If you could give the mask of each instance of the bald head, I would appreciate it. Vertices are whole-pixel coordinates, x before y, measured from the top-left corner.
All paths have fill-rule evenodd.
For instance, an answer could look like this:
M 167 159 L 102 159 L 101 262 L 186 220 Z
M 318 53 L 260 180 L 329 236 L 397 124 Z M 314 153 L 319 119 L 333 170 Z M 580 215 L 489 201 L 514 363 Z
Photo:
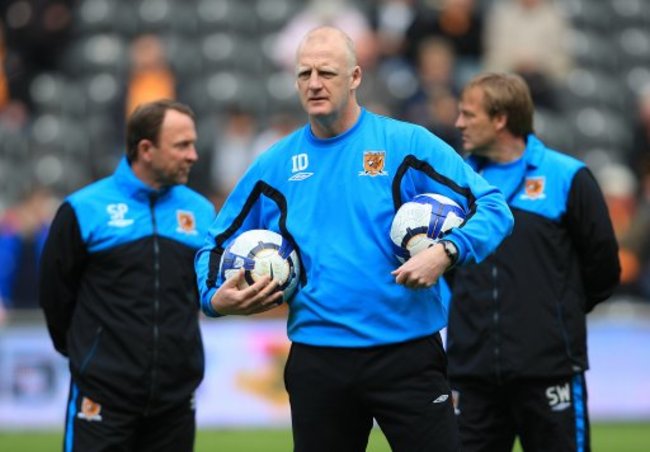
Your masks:
M 357 59 L 354 42 L 345 32 L 337 28 L 329 26 L 322 26 L 312 30 L 306 34 L 299 44 L 296 54 L 296 60 L 299 61 L 301 55 L 305 48 L 310 48 L 317 47 L 326 48 L 333 52 L 343 52 L 345 56 L 348 65 L 348 69 L 353 69 L 357 64 Z
M 356 90 L 360 84 L 362 77 L 362 70 L 357 64 L 353 41 L 341 30 L 331 27 L 319 27 L 309 32 L 299 44 L 296 56 L 296 85 L 303 107 L 309 116 L 313 133 L 322 138 L 338 135 L 352 126 L 360 114 L 360 108 L 356 99 Z

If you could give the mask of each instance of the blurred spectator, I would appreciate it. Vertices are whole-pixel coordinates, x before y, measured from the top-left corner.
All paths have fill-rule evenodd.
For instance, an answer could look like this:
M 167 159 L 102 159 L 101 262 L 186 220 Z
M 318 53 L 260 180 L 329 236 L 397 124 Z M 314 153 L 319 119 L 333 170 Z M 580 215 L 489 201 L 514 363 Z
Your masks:
M 388 113 L 395 109 L 407 96 L 402 93 L 406 91 L 410 95 L 414 88 L 408 89 L 409 81 L 402 80 L 397 72 L 401 71 L 407 72 L 412 81 L 411 85 L 415 85 L 415 79 L 411 73 L 411 68 L 405 62 L 399 53 L 390 58 L 386 53 L 387 48 L 383 48 L 376 34 L 371 32 L 360 38 L 355 43 L 355 50 L 363 65 L 363 82 L 357 90 L 357 95 L 370 109 L 374 108 L 379 114 Z
M 356 40 L 357 51 L 361 47 L 370 43 L 374 45 L 374 59 L 365 58 L 361 63 L 363 70 L 363 81 L 357 92 L 358 98 L 369 110 L 390 116 L 399 116 L 402 104 L 417 91 L 417 82 L 412 62 L 405 57 L 406 33 L 415 17 L 417 0 L 382 0 L 375 2 L 367 2 L 369 20 L 374 31 L 374 40 Z M 369 49 L 361 50 L 360 55 L 372 55 Z
M 418 90 L 404 104 L 402 115 L 406 120 L 422 125 L 441 138 L 458 151 L 461 149 L 461 136 L 455 125 L 458 114 L 458 79 L 454 75 L 454 70 L 456 58 L 453 47 L 448 40 L 444 38 L 429 37 L 420 42 L 417 57 L 417 68 Z
M 56 208 L 57 201 L 49 190 L 42 188 L 35 188 L 12 207 L 6 210 L 0 219 L 0 304 L 7 308 L 38 308 L 38 302 L 36 290 L 37 270 L 37 264 L 48 229 Z
M 407 44 L 406 53 L 412 61 L 416 59 L 420 43 L 430 37 L 437 37 L 444 38 L 449 41 L 456 56 L 454 72 L 459 84 L 462 85 L 479 71 L 481 59 L 483 54 L 483 16 L 478 9 L 475 0 L 442 0 L 435 2 L 431 1 L 423 2 L 416 14 L 415 19 L 409 28 L 407 34 Z
M 405 50 L 407 31 L 415 19 L 417 11 L 414 4 L 416 0 L 381 0 L 377 2 L 372 2 L 372 12 L 370 13 L 375 31 L 378 44 L 378 50 L 383 58 L 390 58 L 402 55 Z
M 294 115 L 287 113 L 277 113 L 270 116 L 267 127 L 260 131 L 255 138 L 252 144 L 252 158 L 256 157 L 263 152 L 280 139 L 287 135 L 302 125 L 302 121 Z
M 631 168 L 635 169 L 639 178 L 647 178 L 645 171 L 650 165 L 650 84 L 637 95 L 636 104 L 636 115 L 634 119 L 633 130 L 633 147 L 629 161 Z
M 6 47 L 5 42 L 3 25 L 0 20 L 0 112 L 8 105 L 10 99 L 8 78 L 7 77 L 5 69 L 6 61 Z
M 274 59 L 279 66 L 293 74 L 295 67 L 295 47 L 297 42 L 310 30 L 322 25 L 330 25 L 339 28 L 347 33 L 356 44 L 357 56 L 359 63 L 364 68 L 373 65 L 367 61 L 374 58 L 377 49 L 374 43 L 374 36 L 368 19 L 364 13 L 356 6 L 356 2 L 345 0 L 309 0 L 305 7 L 294 16 L 279 33 L 274 48 Z
M 165 48 L 160 38 L 152 34 L 145 34 L 135 37 L 130 46 L 130 71 L 125 102 L 126 102 L 126 116 L 133 112 L 138 105 L 161 99 L 176 99 L 176 79 L 168 60 Z
M 237 106 L 232 105 L 225 111 L 225 118 L 219 118 L 217 125 L 216 137 L 211 158 L 211 168 L 210 172 L 214 196 L 212 200 L 218 210 L 221 205 L 239 179 L 245 171 L 253 159 L 253 146 L 257 131 L 256 118 L 249 112 L 244 110 Z
M 0 20 L 0 122 L 5 129 L 16 130 L 22 129 L 26 124 L 28 119 L 28 113 L 26 103 L 13 97 L 11 92 L 9 78 L 6 69 L 8 66 L 8 53 L 2 20 Z
M 77 4 L 76 0 L 3 0 L 0 4 L 0 21 L 4 26 L 6 45 L 5 67 L 12 99 L 19 100 L 31 107 L 29 92 L 29 87 L 34 77 L 40 72 L 58 69 L 62 53 L 70 39 L 72 19 L 72 8 Z
M 620 239 L 622 258 L 622 264 L 627 262 L 628 271 L 623 273 L 624 279 L 622 288 L 625 293 L 641 297 L 650 302 L 650 235 L 648 231 L 650 231 L 650 159 L 646 159 L 639 171 L 641 175 L 638 203 L 636 209 Z
M 620 239 L 628 229 L 636 208 L 637 181 L 635 175 L 627 166 L 616 163 L 611 163 L 599 170 L 596 175 L 607 203 L 616 237 Z
M 4 107 L 0 111 L 0 122 L 3 128 L 13 131 L 19 131 L 25 128 L 28 124 L 30 116 L 26 104 L 20 100 L 10 99 Z
M 622 293 L 633 293 L 637 292 L 636 283 L 640 269 L 640 263 L 638 253 L 643 246 L 637 239 L 632 239 L 629 235 L 632 224 L 637 214 L 637 180 L 634 174 L 627 166 L 616 163 L 605 165 L 596 174 L 597 179 L 605 198 L 616 237 L 619 243 L 619 257 L 621 264 L 621 284 L 618 291 Z
M 429 127 L 437 119 L 431 115 L 434 111 L 430 108 L 432 99 L 438 99 L 443 93 L 455 96 L 458 92 L 458 87 L 455 82 L 454 75 L 455 54 L 452 46 L 445 38 L 430 37 L 420 42 L 417 54 L 416 67 L 418 86 L 416 91 L 404 104 L 402 116 L 405 120 Z M 456 121 L 454 116 L 452 124 Z
M 568 46 L 571 26 L 556 2 L 549 0 L 497 0 L 492 3 L 487 15 L 485 26 L 485 49 L 484 68 L 488 71 L 516 72 L 526 79 L 530 87 L 534 102 L 539 107 L 558 110 L 557 87 L 562 85 L 571 68 L 572 62 Z
M 93 163 L 100 168 L 96 172 L 104 176 L 112 172 L 120 158 L 125 140 L 126 119 L 135 109 L 139 105 L 161 99 L 176 99 L 177 85 L 176 77 L 169 61 L 163 41 L 158 35 L 146 33 L 134 36 L 129 45 L 128 75 L 121 85 L 122 93 L 120 99 L 109 113 L 113 122 L 111 126 L 113 131 L 105 140 L 113 140 L 112 144 L 102 143 L 103 148 L 110 150 L 110 155 L 103 153 L 97 157 Z
M 455 123 L 459 113 L 458 108 L 458 97 L 448 90 L 438 90 L 430 96 L 428 105 L 430 121 L 426 126 L 430 131 L 445 141 L 458 152 L 462 152 L 462 135 L 455 126 Z

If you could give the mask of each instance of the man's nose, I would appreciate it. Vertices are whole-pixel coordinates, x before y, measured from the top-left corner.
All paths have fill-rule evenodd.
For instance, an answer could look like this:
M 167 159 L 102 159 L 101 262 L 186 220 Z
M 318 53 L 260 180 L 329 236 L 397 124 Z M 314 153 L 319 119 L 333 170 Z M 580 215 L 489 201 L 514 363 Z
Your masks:
M 188 160 L 194 163 L 195 162 L 198 160 L 198 153 L 196 149 L 195 145 L 192 145 L 189 150 L 188 154 L 187 155 L 187 160 Z
M 310 75 L 308 87 L 311 89 L 320 89 L 322 86 L 322 82 L 320 76 L 315 71 Z

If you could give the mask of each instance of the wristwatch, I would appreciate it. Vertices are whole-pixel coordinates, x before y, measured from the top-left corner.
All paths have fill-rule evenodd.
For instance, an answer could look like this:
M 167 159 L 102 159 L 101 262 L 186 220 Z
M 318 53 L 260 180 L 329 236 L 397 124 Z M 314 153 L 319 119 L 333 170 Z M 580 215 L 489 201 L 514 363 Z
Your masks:
M 456 263 L 458 259 L 458 250 L 456 246 L 452 241 L 448 240 L 440 240 L 439 242 L 443 247 L 445 254 L 449 257 L 450 261 L 449 268 L 453 267 Z

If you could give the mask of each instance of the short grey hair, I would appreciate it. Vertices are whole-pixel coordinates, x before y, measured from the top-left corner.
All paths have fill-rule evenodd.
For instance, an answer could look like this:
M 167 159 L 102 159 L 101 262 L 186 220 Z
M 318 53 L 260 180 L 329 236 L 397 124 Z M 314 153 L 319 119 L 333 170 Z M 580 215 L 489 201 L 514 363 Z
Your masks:
M 296 61 L 304 43 L 315 35 L 325 31 L 329 32 L 333 32 L 339 36 L 344 42 L 348 58 L 349 70 L 353 69 L 358 64 L 356 51 L 354 42 L 350 36 L 342 30 L 336 27 L 330 26 L 319 26 L 309 31 L 302 39 L 297 47 L 296 56 Z

